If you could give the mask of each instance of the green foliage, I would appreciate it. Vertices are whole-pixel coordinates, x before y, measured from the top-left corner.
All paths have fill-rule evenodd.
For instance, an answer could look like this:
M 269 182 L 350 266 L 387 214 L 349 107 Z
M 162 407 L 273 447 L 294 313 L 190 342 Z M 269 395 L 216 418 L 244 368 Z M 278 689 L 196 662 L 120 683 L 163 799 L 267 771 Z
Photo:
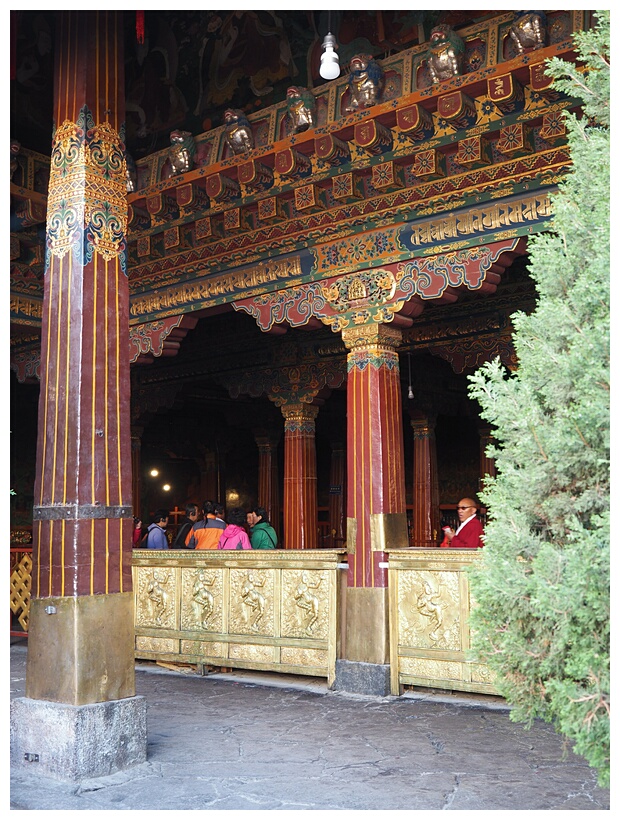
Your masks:
M 610 132 L 609 11 L 597 12 L 597 28 L 575 35 L 579 67 L 555 58 L 547 62 L 558 89 L 583 101 L 582 116 L 566 115 L 573 168 L 552 197 L 554 217 L 549 231 L 530 240 L 530 271 L 539 297 L 534 313 L 513 315 L 515 349 L 520 363 L 517 372 L 508 374 L 496 359 L 470 377 L 470 395 L 480 403 L 483 417 L 495 427 L 495 445 L 487 452 L 496 458 L 497 475 L 480 494 L 490 513 L 482 559 L 472 570 L 474 649 L 498 675 L 498 689 L 514 707 L 512 718 L 529 724 L 537 717 L 553 724 L 597 770 L 601 786 L 609 783 L 610 720 L 609 621 L 610 542 L 609 275 L 609 172 Z

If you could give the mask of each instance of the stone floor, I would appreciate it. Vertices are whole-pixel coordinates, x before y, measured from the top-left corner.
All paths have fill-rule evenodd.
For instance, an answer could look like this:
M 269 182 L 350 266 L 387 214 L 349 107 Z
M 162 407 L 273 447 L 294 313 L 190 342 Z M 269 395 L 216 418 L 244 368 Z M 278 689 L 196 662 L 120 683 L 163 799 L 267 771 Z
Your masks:
M 200 676 L 192 666 L 176 671 L 150 663 L 137 663 L 136 694 L 145 696 L 148 704 L 148 762 L 107 777 L 76 783 L 55 781 L 28 770 L 11 771 L 10 808 L 14 810 L 282 810 L 292 812 L 310 810 L 609 810 L 611 792 L 597 787 L 595 772 L 547 725 L 537 721 L 529 731 L 510 720 L 508 707 L 498 698 L 432 693 L 380 698 L 329 692 L 323 680 L 250 673 Z M 23 642 L 11 646 L 11 698 L 24 696 L 27 645 Z

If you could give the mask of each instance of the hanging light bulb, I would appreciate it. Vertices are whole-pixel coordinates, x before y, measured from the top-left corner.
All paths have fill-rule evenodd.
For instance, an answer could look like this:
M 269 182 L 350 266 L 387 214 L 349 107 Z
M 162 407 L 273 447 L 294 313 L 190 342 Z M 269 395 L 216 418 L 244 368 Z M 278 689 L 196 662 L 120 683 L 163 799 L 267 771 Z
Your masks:
M 321 55 L 319 73 L 323 79 L 331 80 L 337 78 L 340 74 L 340 68 L 338 55 L 336 54 L 337 44 L 335 36 L 331 32 L 331 10 L 328 13 L 328 33 L 325 37 L 322 45 L 323 51 Z
M 408 399 L 410 400 L 414 399 L 414 394 L 412 389 L 411 380 L 411 355 L 412 354 L 408 353 L 408 364 L 409 376 L 408 395 Z
M 330 80 L 337 78 L 340 74 L 339 58 L 335 51 L 337 47 L 336 39 L 330 31 L 325 37 L 323 43 L 323 52 L 320 59 L 320 67 L 319 71 L 320 75 L 323 79 Z

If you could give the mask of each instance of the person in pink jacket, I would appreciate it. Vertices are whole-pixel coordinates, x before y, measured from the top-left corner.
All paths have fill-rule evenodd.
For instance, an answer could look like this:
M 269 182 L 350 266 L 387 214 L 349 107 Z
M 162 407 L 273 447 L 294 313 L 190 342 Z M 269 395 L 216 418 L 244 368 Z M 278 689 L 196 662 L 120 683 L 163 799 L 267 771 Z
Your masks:
M 237 550 L 240 549 L 251 549 L 251 544 L 247 533 L 244 527 L 246 520 L 246 512 L 241 508 L 232 508 L 227 515 L 228 523 L 221 535 L 217 546 L 218 550 L 225 549 Z

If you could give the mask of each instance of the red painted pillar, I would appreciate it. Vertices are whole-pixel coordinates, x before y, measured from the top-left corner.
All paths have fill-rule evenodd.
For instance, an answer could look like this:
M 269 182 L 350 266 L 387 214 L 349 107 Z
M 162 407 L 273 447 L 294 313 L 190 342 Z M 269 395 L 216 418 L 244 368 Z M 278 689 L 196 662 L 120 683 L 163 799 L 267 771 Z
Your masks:
M 400 332 L 387 325 L 371 325 L 342 331 L 343 340 L 348 349 L 347 416 L 347 546 L 349 554 L 348 586 L 347 590 L 345 659 L 370 664 L 387 664 L 389 657 L 388 634 L 387 570 L 379 565 L 386 561 L 386 547 L 403 547 L 408 545 L 405 499 L 404 454 L 399 363 L 396 348 L 401 338 Z
M 279 478 L 278 475 L 278 461 L 277 456 L 278 436 L 256 434 L 255 439 L 257 444 L 259 456 L 258 483 L 258 504 L 266 509 L 271 524 L 279 534 L 280 528 Z
M 318 407 L 301 403 L 282 405 L 281 410 L 285 419 L 284 457 L 283 546 L 288 549 L 314 549 L 318 547 L 318 532 L 317 480 L 315 438 L 315 420 L 318 413 Z
M 346 489 L 346 453 L 342 443 L 332 442 L 332 448 L 330 469 L 329 512 L 330 531 L 333 536 L 332 546 L 340 545 L 345 537 L 345 508 L 344 501 Z M 334 544 L 333 539 L 339 539 Z
M 411 424 L 414 434 L 413 451 L 413 511 L 412 546 L 431 548 L 438 546 L 439 530 L 439 498 L 434 421 L 424 416 L 411 416 Z
M 47 217 L 47 259 L 44 284 L 36 483 L 34 509 L 34 564 L 26 697 L 77 705 L 126 697 L 134 695 L 133 632 L 133 602 L 131 576 L 132 513 L 132 463 L 130 430 L 129 303 L 126 258 L 127 211 L 123 133 L 124 110 L 123 12 L 62 12 L 57 15 L 54 121 Z

